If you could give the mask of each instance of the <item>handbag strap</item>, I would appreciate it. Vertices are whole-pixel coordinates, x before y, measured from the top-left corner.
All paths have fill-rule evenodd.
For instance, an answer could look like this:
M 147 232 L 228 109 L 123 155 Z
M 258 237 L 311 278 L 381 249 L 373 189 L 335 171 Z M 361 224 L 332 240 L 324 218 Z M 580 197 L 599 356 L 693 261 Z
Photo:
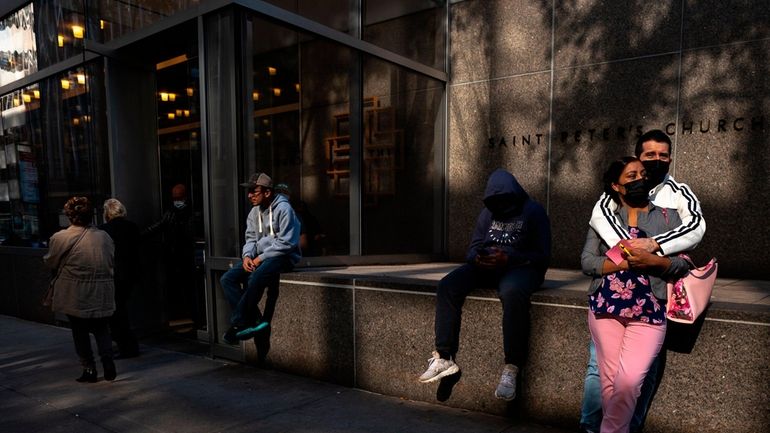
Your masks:
M 61 261 L 58 267 L 55 277 L 50 281 L 52 285 L 58 278 L 72 250 L 74 250 L 75 246 L 82 240 L 86 233 L 91 227 L 85 227 L 83 231 L 79 236 L 73 245 L 65 252 Z
M 678 256 L 683 259 L 690 265 L 690 269 L 694 269 L 697 268 L 690 256 L 686 254 L 682 253 L 681 252 Z

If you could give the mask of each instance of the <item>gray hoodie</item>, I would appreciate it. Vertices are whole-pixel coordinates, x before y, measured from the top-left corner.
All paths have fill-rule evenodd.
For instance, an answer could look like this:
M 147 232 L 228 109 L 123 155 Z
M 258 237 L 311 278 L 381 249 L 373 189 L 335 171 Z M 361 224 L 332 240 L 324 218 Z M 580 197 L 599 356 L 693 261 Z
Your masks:
M 257 206 L 253 207 L 247 218 L 247 228 L 245 234 L 245 243 L 242 250 L 242 257 L 259 258 L 263 260 L 284 255 L 288 255 L 293 265 L 301 259 L 301 254 L 299 246 L 300 232 L 300 223 L 286 196 L 278 193 L 269 207 Z

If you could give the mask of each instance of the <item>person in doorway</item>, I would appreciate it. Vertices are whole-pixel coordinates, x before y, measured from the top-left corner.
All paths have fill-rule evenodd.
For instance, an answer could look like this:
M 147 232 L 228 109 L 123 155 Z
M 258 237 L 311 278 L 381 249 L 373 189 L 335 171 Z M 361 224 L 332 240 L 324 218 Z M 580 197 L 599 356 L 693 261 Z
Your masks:
M 688 185 L 677 182 L 668 173 L 672 155 L 670 138 L 662 130 L 651 130 L 638 137 L 635 149 L 635 155 L 644 165 L 647 177 L 646 183 L 651 202 L 659 207 L 675 209 L 682 223 L 670 231 L 646 238 L 631 239 L 627 229 L 618 218 L 618 206 L 609 194 L 603 193 L 595 205 L 591 216 L 590 225 L 608 246 L 616 245 L 621 240 L 625 238 L 633 248 L 639 248 L 651 253 L 659 253 L 673 254 L 694 249 L 701 241 L 705 233 L 706 225 L 699 201 Z M 597 367 L 595 348 L 592 339 L 589 345 L 589 360 L 585 380 L 580 423 L 582 431 L 589 433 L 599 432 L 602 416 L 599 372 Z M 639 432 L 643 428 L 647 413 L 665 365 L 665 349 L 659 355 L 653 363 L 645 379 L 630 426 L 632 432 Z
M 428 383 L 459 373 L 460 369 L 456 362 L 456 355 L 458 351 L 462 307 L 467 296 L 475 287 L 496 287 L 503 308 L 503 334 L 504 366 L 499 384 L 495 392 L 495 397 L 508 401 L 513 400 L 516 396 L 517 375 L 525 363 L 528 344 L 530 295 L 541 286 L 551 255 L 551 231 L 549 219 L 543 207 L 531 199 L 512 174 L 499 168 L 491 174 L 487 183 L 483 201 L 484 207 L 479 215 L 466 258 L 467 262 L 441 279 L 436 292 L 435 331 L 435 350 L 426 371 L 419 377 L 419 382 Z
M 665 311 L 666 281 L 683 277 L 690 269 L 687 261 L 677 256 L 658 256 L 625 241 L 616 247 L 623 251 L 622 260 L 613 261 L 608 254 L 610 247 L 602 241 L 595 229 L 589 228 L 581 259 L 583 272 L 593 277 L 589 290 L 589 302 L 588 323 L 595 349 L 601 385 L 601 403 L 603 415 L 599 431 L 603 433 L 628 433 L 643 381 L 663 344 L 666 328 Z M 603 175 L 605 193 L 620 207 L 615 214 L 622 222 L 631 239 L 639 239 L 664 233 L 680 225 L 681 221 L 675 209 L 661 208 L 650 203 L 643 164 L 636 157 L 626 157 L 612 162 Z
M 43 257 L 44 263 L 55 272 L 54 289 L 51 307 L 54 312 L 65 314 L 69 321 L 76 351 L 83 369 L 82 374 L 76 381 L 92 383 L 97 382 L 97 371 L 91 345 L 90 334 L 94 334 L 104 371 L 104 380 L 113 381 L 117 375 L 113 357 L 109 325 L 109 319 L 115 311 L 113 269 L 114 271 L 114 243 L 107 233 L 92 226 L 93 209 L 89 200 L 85 197 L 72 197 L 65 203 L 64 212 L 71 225 L 51 236 L 48 253 Z
M 182 184 L 175 184 L 171 191 L 172 207 L 163 213 L 162 218 L 146 228 L 142 233 L 143 237 L 153 236 L 159 234 L 163 235 L 162 250 L 162 258 L 164 266 L 166 292 L 164 298 L 165 310 L 170 326 L 180 325 L 183 329 L 193 323 L 193 318 L 192 304 L 194 300 L 195 250 L 192 208 L 189 203 L 186 186 Z
M 125 207 L 118 199 L 110 198 L 103 203 L 103 214 L 105 223 L 98 227 L 109 234 L 114 243 L 114 250 L 115 311 L 110 320 L 110 329 L 112 338 L 118 348 L 118 354 L 115 359 L 135 357 L 139 355 L 138 341 L 131 330 L 128 308 L 128 303 L 132 290 L 137 283 L 140 272 L 139 259 L 140 255 L 139 238 L 140 230 L 136 224 L 127 219 L 127 212 Z
M 252 175 L 249 180 L 241 185 L 246 188 L 252 208 L 247 218 L 247 226 L 245 234 L 245 243 L 242 249 L 242 260 L 236 264 L 221 277 L 220 282 L 232 310 L 230 321 L 231 325 L 222 338 L 227 344 L 236 344 L 240 340 L 246 340 L 269 328 L 273 310 L 266 308 L 265 315 L 260 312 L 258 304 L 267 287 L 278 287 L 281 272 L 289 272 L 301 257 L 299 244 L 300 230 L 300 223 L 286 196 L 274 192 L 272 180 L 266 173 Z

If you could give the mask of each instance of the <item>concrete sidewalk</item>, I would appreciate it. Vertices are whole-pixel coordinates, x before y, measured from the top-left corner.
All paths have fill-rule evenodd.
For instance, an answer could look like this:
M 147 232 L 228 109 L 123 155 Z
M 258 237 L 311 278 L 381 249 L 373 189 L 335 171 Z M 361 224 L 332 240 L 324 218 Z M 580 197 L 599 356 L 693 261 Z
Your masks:
M 269 370 L 142 345 L 142 357 L 117 361 L 118 377 L 114 382 L 105 382 L 101 375 L 97 384 L 80 384 L 74 380 L 81 373 L 69 330 L 0 315 L 0 433 L 53 432 L 229 432 L 497 432 L 520 433 L 564 433 L 564 430 L 438 405 L 409 401 L 316 381 Z

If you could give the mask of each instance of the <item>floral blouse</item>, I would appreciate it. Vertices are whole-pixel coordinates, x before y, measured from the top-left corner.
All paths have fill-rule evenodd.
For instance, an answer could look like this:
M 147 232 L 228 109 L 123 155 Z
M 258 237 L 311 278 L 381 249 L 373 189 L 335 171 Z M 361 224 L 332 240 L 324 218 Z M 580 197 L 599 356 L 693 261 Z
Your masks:
M 608 314 L 640 321 L 657 325 L 663 324 L 665 320 L 665 303 L 661 303 L 653 294 L 649 280 L 646 275 L 638 273 L 632 270 L 623 270 L 604 275 L 600 286 L 589 298 L 590 309 L 596 314 Z M 629 227 L 631 238 L 646 237 L 644 232 L 635 227 Z

